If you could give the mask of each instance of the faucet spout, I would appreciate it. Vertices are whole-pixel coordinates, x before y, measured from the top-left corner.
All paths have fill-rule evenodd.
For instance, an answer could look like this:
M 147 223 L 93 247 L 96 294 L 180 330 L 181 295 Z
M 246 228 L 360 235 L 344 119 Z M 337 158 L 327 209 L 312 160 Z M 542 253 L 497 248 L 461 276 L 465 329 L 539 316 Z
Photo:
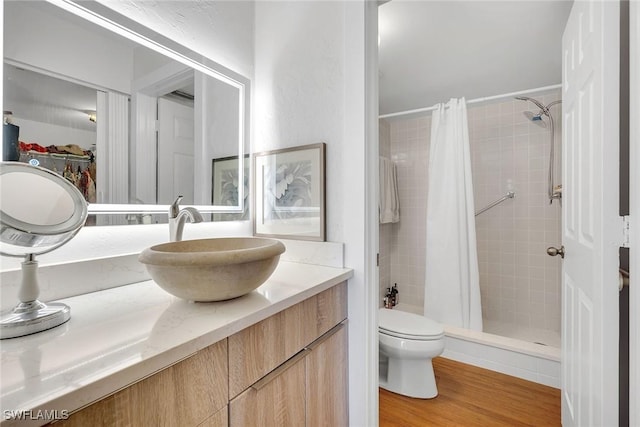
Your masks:
M 200 212 L 196 209 L 192 207 L 188 207 L 181 209 L 179 207 L 179 203 L 183 196 L 178 196 L 175 202 L 170 206 L 169 213 L 169 223 L 170 241 L 181 241 L 185 223 L 188 219 L 192 223 L 198 223 L 203 221 L 203 218 Z

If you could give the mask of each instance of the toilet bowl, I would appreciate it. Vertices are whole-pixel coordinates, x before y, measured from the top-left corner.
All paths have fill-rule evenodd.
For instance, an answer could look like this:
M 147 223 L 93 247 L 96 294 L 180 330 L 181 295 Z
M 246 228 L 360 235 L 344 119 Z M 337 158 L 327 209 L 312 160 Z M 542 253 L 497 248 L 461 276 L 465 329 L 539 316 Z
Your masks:
M 415 398 L 435 398 L 438 393 L 432 363 L 432 359 L 442 354 L 444 347 L 444 329 L 440 324 L 423 316 L 401 311 L 381 308 L 379 312 L 379 325 L 378 329 L 379 345 L 379 386 L 392 392 Z

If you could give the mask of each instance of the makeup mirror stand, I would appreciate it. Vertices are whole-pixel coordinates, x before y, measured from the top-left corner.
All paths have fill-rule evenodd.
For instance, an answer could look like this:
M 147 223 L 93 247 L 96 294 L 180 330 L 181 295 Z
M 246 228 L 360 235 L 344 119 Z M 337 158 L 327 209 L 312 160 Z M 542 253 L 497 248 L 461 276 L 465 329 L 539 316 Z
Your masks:
M 35 254 L 27 254 L 22 264 L 22 279 L 18 295 L 19 302 L 10 313 L 4 314 L 0 320 L 0 339 L 12 338 L 31 334 L 42 331 L 61 325 L 70 319 L 70 307 L 62 303 L 53 303 L 45 304 L 37 299 L 40 292 L 38 280 L 38 262 L 35 258 Z
M 87 216 L 87 205 L 83 195 L 72 183 L 62 176 L 46 169 L 19 162 L 0 162 L 0 193 L 2 197 L 2 203 L 0 207 L 0 255 L 25 258 L 21 265 L 22 275 L 21 282 L 17 297 L 20 302 L 11 310 L 3 311 L 0 315 L 0 339 L 14 338 L 36 333 L 61 325 L 70 319 L 70 307 L 61 303 L 44 303 L 38 300 L 40 289 L 38 281 L 38 261 L 34 258 L 38 255 L 50 252 L 71 240 L 85 223 Z M 23 188 L 30 188 L 29 196 L 25 197 Z

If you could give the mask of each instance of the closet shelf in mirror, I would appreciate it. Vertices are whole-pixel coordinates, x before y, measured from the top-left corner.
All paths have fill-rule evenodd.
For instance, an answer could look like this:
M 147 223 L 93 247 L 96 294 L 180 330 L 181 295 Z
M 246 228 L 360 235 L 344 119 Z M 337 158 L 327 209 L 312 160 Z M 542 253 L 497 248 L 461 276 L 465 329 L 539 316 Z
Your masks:
M 19 162 L 42 167 L 52 171 L 64 177 L 73 184 L 83 195 L 86 201 L 90 203 L 96 203 L 96 168 L 95 157 L 91 151 L 85 151 L 91 154 L 82 156 L 66 153 L 48 153 L 36 151 L 20 151 Z
M 28 162 L 28 160 L 33 158 L 38 159 L 59 159 L 75 161 L 88 163 L 93 161 L 94 155 L 80 155 L 57 153 L 47 153 L 35 151 L 20 151 L 20 162 Z

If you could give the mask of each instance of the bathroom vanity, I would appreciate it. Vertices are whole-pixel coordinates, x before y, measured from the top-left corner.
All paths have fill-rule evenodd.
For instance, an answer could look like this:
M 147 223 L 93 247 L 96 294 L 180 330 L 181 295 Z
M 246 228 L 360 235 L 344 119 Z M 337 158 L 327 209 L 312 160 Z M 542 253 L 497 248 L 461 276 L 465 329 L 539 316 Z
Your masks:
M 2 348 L 2 417 L 25 415 L 30 423 L 20 420 L 3 420 L 2 425 L 44 425 L 56 417 L 58 425 L 135 425 L 227 426 L 266 425 L 348 425 L 347 366 L 347 280 L 352 276 L 352 270 L 282 261 L 269 280 L 254 292 L 231 301 L 211 303 L 190 303 L 171 296 L 150 281 L 66 299 L 74 313 L 69 323 L 39 334 L 4 341 Z

